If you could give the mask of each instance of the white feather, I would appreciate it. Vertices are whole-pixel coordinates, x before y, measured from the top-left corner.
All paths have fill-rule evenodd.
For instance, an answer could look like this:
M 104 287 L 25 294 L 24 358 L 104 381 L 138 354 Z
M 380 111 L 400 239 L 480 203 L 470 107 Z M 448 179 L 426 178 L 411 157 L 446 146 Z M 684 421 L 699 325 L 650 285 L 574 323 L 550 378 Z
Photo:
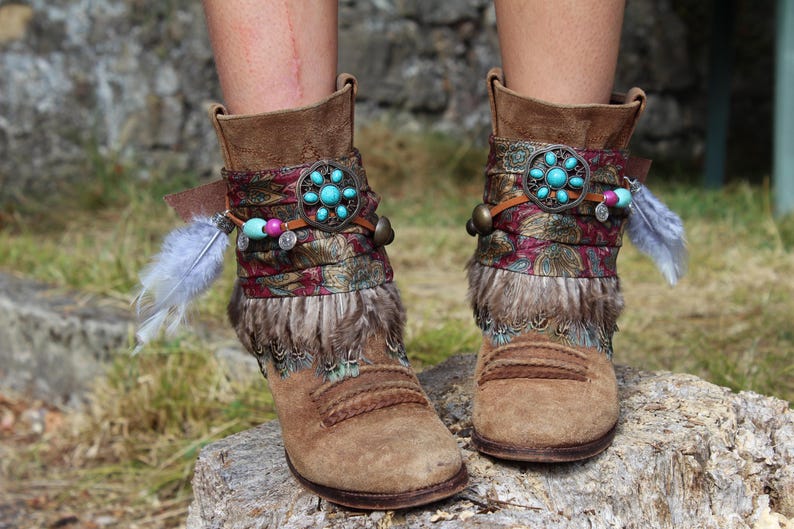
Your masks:
M 172 231 L 164 239 L 161 250 L 140 274 L 141 290 L 135 301 L 139 323 L 136 338 L 137 344 L 132 354 L 137 353 L 158 334 L 163 325 L 167 325 L 167 332 L 172 335 L 185 319 L 189 303 L 196 297 L 206 291 L 222 272 L 224 255 L 229 239 L 209 217 L 196 217 L 191 224 Z
M 649 255 L 668 282 L 674 286 L 687 270 L 688 253 L 686 245 L 685 232 L 681 219 L 648 190 L 644 185 L 634 184 L 640 186 L 632 195 L 632 209 L 627 228 L 630 240 L 639 250 Z

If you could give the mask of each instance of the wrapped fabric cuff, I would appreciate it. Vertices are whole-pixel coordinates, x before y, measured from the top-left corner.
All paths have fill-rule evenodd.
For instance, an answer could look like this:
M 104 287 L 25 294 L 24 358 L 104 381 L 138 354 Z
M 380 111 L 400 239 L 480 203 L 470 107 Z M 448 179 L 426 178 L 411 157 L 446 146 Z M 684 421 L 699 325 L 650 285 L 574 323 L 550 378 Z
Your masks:
M 621 245 L 627 209 L 613 206 L 607 219 L 601 221 L 594 216 L 598 204 L 587 198 L 625 186 L 624 176 L 628 162 L 627 152 L 620 150 L 590 150 L 492 137 L 490 154 L 486 170 L 484 203 L 491 208 L 511 200 L 530 199 L 516 207 L 508 207 L 493 218 L 493 232 L 480 236 L 474 260 L 481 265 L 537 276 L 579 278 L 616 277 L 616 256 Z M 566 166 L 582 170 L 549 185 L 552 169 L 559 166 L 557 177 Z M 537 156 L 545 154 L 546 158 L 536 163 Z M 544 169 L 531 170 L 539 165 Z
M 371 231 L 363 225 L 373 226 L 379 221 L 375 211 L 381 198 L 369 188 L 359 152 L 355 150 L 347 156 L 319 162 L 260 171 L 222 171 L 227 183 L 229 208 L 235 216 L 244 221 L 251 219 L 278 219 L 284 224 L 301 222 L 302 226 L 294 231 L 295 239 L 293 248 L 283 249 L 278 238 L 264 236 L 258 240 L 244 238 L 244 244 L 239 244 L 244 234 L 239 232 L 237 254 L 239 282 L 247 298 L 264 298 L 337 294 L 379 286 L 393 280 L 393 272 L 384 249 L 375 244 Z M 314 169 L 320 163 L 333 170 L 321 175 Z

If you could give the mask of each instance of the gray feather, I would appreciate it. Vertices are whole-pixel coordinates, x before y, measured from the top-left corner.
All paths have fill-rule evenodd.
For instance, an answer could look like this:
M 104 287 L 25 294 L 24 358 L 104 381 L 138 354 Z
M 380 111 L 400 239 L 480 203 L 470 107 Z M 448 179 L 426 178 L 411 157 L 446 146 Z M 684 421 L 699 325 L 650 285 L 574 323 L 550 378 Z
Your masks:
M 229 239 L 208 217 L 197 217 L 191 224 L 173 231 L 166 236 L 160 252 L 140 274 L 141 289 L 135 303 L 140 324 L 136 333 L 137 344 L 133 354 L 137 353 L 158 334 L 163 325 L 167 325 L 168 333 L 173 334 L 185 318 L 189 304 L 194 298 L 206 291 L 222 272 L 224 255 Z
M 669 283 L 674 286 L 687 270 L 688 253 L 686 245 L 685 232 L 681 219 L 666 206 L 645 187 L 641 185 L 637 191 L 632 194 L 632 212 L 629 218 L 627 230 L 630 240 L 638 249 L 652 258 L 658 268 Z
M 229 304 L 229 317 L 242 343 L 250 352 L 255 353 L 259 345 L 281 348 L 289 356 L 305 350 L 310 353 L 309 360 L 319 372 L 324 373 L 326 366 L 336 366 L 346 361 L 351 364 L 366 360 L 365 356 L 371 340 L 385 338 L 391 354 L 398 355 L 403 354 L 403 330 L 405 323 L 405 313 L 396 287 L 392 282 L 377 287 L 345 293 L 302 297 L 266 298 L 246 298 L 241 288 L 236 286 Z M 293 370 L 288 368 L 281 375 L 286 376 Z

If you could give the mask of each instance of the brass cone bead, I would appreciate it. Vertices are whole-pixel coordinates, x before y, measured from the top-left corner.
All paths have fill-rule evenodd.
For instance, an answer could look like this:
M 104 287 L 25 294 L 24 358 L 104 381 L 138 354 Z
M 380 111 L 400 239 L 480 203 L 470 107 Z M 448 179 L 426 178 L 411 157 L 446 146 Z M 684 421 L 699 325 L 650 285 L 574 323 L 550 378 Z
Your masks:
M 386 216 L 381 216 L 376 223 L 373 239 L 374 242 L 377 247 L 388 245 L 394 238 L 394 233 L 389 220 Z
M 485 204 L 480 204 L 475 207 L 472 213 L 472 218 L 471 220 L 474 228 L 477 233 L 483 236 L 490 235 L 493 231 L 493 221 L 489 207 Z
M 469 235 L 473 237 L 477 235 L 477 232 L 474 226 L 474 224 L 471 218 L 466 222 L 466 230 Z

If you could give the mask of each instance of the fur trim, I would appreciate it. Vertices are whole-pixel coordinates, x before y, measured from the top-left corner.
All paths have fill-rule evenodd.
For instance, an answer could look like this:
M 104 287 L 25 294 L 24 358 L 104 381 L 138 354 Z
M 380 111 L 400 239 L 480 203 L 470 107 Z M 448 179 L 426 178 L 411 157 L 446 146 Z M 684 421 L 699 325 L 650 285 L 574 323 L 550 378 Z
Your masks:
M 319 375 L 329 380 L 358 375 L 359 361 L 368 361 L 363 353 L 366 342 L 376 336 L 385 337 L 387 351 L 404 364 L 408 365 L 403 342 L 403 331 L 405 323 L 405 312 L 396 286 L 392 283 L 346 293 L 300 297 L 262 298 L 247 298 L 237 282 L 228 309 L 229 318 L 243 346 L 258 359 L 263 373 L 267 362 L 272 360 L 281 377 L 287 377 L 291 372 L 313 366 Z
M 593 278 L 574 278 L 534 276 L 486 266 L 472 260 L 467 266 L 469 282 L 469 296 L 477 323 L 483 331 L 497 345 L 509 342 L 515 334 L 528 331 L 544 332 L 572 345 L 595 347 L 611 356 L 611 337 L 617 329 L 617 319 L 623 308 L 624 302 L 617 277 Z

